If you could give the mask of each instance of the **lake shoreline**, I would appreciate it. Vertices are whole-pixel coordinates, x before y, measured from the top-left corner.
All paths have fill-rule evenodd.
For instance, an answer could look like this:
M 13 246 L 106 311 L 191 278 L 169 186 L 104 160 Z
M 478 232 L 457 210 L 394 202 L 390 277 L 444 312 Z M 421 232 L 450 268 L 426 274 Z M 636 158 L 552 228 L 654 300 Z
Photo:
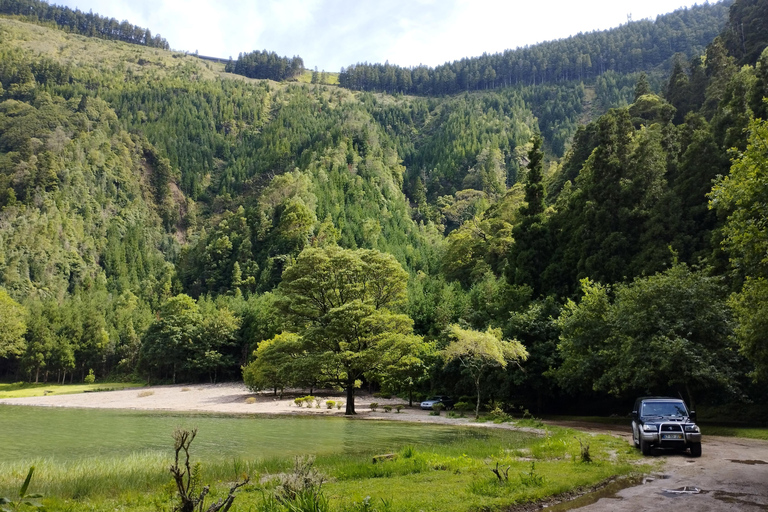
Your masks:
M 0 399 L 0 405 L 13 405 L 94 409 L 115 409 L 222 414 L 226 415 L 283 416 L 294 415 L 340 417 L 357 420 L 385 420 L 508 429 L 524 431 L 541 435 L 546 434 L 543 429 L 516 426 L 512 423 L 475 422 L 472 418 L 450 418 L 444 412 L 439 416 L 430 415 L 430 411 L 421 410 L 416 402 L 409 408 L 407 401 L 397 398 L 379 398 L 361 390 L 356 395 L 355 406 L 357 414 L 353 416 L 344 416 L 344 409 L 328 409 L 325 401 L 346 402 L 345 394 L 328 390 L 316 390 L 312 395 L 321 400 L 319 409 L 314 403 L 309 407 L 299 407 L 294 402 L 294 398 L 309 395 L 308 390 L 287 390 L 281 398 L 270 392 L 252 392 L 243 383 L 222 383 L 217 384 L 189 384 L 139 387 L 110 391 Z M 379 403 L 376 412 L 369 407 L 372 403 Z M 383 406 L 392 406 L 392 412 L 384 412 Z M 401 412 L 394 411 L 397 405 L 403 405 Z

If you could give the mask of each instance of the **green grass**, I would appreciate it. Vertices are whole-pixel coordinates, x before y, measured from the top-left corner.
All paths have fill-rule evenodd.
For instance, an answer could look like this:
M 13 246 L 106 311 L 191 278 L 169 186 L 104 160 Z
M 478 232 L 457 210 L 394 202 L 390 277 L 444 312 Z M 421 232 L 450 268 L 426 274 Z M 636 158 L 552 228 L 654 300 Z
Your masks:
M 326 72 L 326 81 L 325 85 L 338 85 L 339 81 L 339 73 Z M 304 73 L 297 78 L 297 82 L 303 83 L 310 84 L 311 82 L 313 71 L 309 70 L 305 70 Z
M 613 476 L 649 471 L 639 454 L 622 440 L 609 436 L 592 436 L 555 426 L 544 436 L 506 430 L 466 428 L 450 443 L 407 443 L 396 450 L 398 458 L 373 464 L 371 458 L 379 452 L 371 451 L 319 455 L 315 467 L 328 478 L 322 489 L 333 512 L 350 510 L 435 511 L 499 510 L 517 503 L 533 501 L 581 487 L 592 486 Z M 172 454 L 170 443 L 168 451 L 137 454 L 127 457 L 95 458 L 66 462 L 42 459 L 18 464 L 0 463 L 0 495 L 18 487 L 31 463 L 37 467 L 30 491 L 45 494 L 43 502 L 49 510 L 136 511 L 171 510 L 175 493 L 168 472 Z M 240 494 L 235 503 L 238 510 L 264 511 L 264 499 L 270 496 L 275 484 L 269 476 L 290 472 L 293 457 L 273 457 L 266 459 L 199 460 L 192 445 L 193 462 L 202 462 L 202 482 L 212 484 L 212 497 L 224 496 L 231 482 L 248 473 L 252 482 Z M 578 441 L 573 437 L 580 437 L 590 443 L 592 463 L 580 462 Z M 500 482 L 491 471 L 498 461 L 501 468 L 509 468 L 507 481 Z M 372 508 L 362 509 L 366 496 Z
M 710 425 L 704 424 L 702 427 L 702 432 L 704 436 L 709 435 L 732 437 L 748 438 L 753 439 L 768 440 L 768 428 L 761 428 L 739 427 L 715 425 Z
M 111 382 L 103 383 L 99 382 L 92 384 L 66 384 L 32 383 L 18 382 L 16 383 L 0 383 L 0 398 L 16 398 L 52 395 L 74 394 L 88 392 L 115 390 L 140 387 L 144 385 L 139 383 Z

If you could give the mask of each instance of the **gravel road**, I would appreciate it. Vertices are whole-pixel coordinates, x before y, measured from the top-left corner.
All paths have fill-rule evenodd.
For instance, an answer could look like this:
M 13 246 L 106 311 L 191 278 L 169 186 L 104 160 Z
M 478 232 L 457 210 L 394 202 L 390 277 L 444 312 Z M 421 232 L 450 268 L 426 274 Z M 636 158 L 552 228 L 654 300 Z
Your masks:
M 706 428 L 703 428 L 703 452 L 701 458 L 693 458 L 687 455 L 654 451 L 654 458 L 663 461 L 663 466 L 658 474 L 646 479 L 644 484 L 624 489 L 611 496 L 601 498 L 596 503 L 571 510 L 590 512 L 606 512 L 680 510 L 700 512 L 719 511 L 768 511 L 768 441 L 712 436 L 706 436 Z M 630 427 L 620 428 L 601 425 L 572 422 L 556 422 L 560 425 L 589 431 L 610 433 L 625 438 L 628 443 L 632 443 Z

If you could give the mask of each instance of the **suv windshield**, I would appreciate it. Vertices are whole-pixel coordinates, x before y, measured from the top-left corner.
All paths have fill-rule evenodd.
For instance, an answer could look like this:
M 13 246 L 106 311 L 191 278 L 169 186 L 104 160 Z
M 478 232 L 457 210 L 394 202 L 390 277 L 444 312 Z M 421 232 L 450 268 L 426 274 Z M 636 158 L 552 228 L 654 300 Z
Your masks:
M 687 410 L 683 402 L 643 402 L 642 407 L 641 415 L 646 417 L 651 416 L 671 417 L 680 416 L 688 416 Z

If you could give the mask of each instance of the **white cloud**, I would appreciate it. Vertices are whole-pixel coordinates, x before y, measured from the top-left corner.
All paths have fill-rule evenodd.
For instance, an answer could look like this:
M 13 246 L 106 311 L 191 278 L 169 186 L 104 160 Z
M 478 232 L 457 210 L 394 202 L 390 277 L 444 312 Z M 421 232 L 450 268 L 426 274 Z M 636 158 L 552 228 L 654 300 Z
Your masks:
M 690 0 L 581 0 L 540 0 L 523 2 L 519 0 L 238 0 L 224 1 L 202 0 L 53 0 L 69 6 L 130 22 L 150 29 L 166 38 L 174 49 L 221 57 L 236 57 L 238 53 L 265 49 L 289 56 L 300 55 L 307 66 L 336 71 L 342 66 L 360 62 L 383 62 L 411 66 L 422 63 L 432 66 L 445 62 L 566 37 L 577 33 L 610 28 L 627 22 L 629 13 L 636 20 L 654 16 L 696 3 Z

